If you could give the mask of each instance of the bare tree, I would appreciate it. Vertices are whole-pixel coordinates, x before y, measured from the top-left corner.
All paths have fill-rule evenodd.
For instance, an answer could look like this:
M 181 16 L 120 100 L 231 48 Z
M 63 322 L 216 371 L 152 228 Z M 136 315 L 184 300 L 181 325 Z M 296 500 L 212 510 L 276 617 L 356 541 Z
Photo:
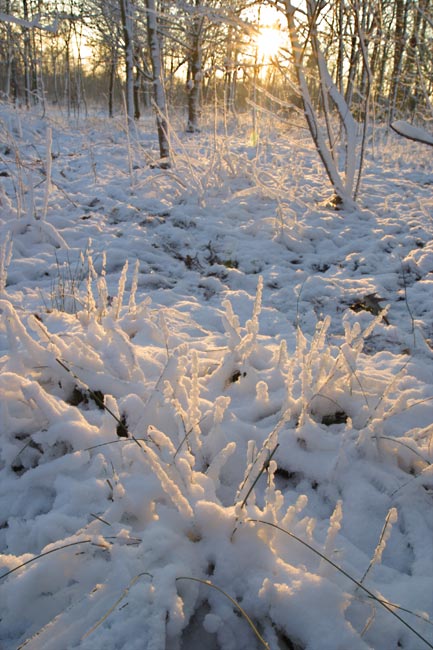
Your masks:
M 12 22 L 6 21 L 0 25 L 3 28 L 0 33 L 0 46 L 1 58 L 4 63 L 4 82 L 3 89 L 4 95 L 8 100 L 13 95 L 16 100 L 18 81 L 17 83 L 16 46 L 16 42 L 14 36 Z M 10 0 L 6 0 L 4 8 L 5 16 L 10 16 L 12 9 Z
M 284 10 L 287 20 L 293 60 L 307 124 L 323 166 L 335 192 L 333 203 L 336 207 L 352 208 L 354 204 L 356 161 L 356 125 L 347 103 L 332 79 L 321 48 L 318 30 L 318 21 L 322 5 L 312 0 L 307 0 L 307 14 L 303 16 L 307 23 L 307 29 L 297 21 L 298 9 L 287 0 L 284 4 Z M 325 117 L 325 128 L 321 123 L 321 118 L 315 105 L 307 76 L 305 57 L 308 48 L 310 48 L 310 64 L 314 61 L 315 76 L 319 81 L 319 91 L 323 113 Z M 336 111 L 340 125 L 338 130 L 344 132 L 344 166 L 345 172 L 343 177 L 338 162 L 338 154 L 335 144 L 336 137 L 331 122 L 331 102 Z M 298 33 L 302 31 L 306 34 L 302 43 Z
M 199 131 L 200 104 L 200 100 L 203 72 L 202 68 L 203 50 L 204 14 L 199 11 L 203 6 L 202 0 L 195 0 L 195 5 L 196 11 L 192 11 L 191 22 L 189 32 L 189 47 L 187 82 L 188 104 L 188 114 L 187 131 L 192 133 Z
M 33 59 L 31 47 L 30 29 L 24 24 L 22 28 L 23 34 L 23 57 L 24 71 L 25 93 L 25 99 L 26 107 L 29 109 L 32 95 L 31 78 L 31 67 L 33 63 Z M 29 11 L 28 0 L 22 0 L 23 10 L 23 15 L 25 23 L 29 23 Z
M 170 148 L 168 134 L 168 124 L 164 82 L 164 72 L 162 56 L 162 51 L 158 26 L 158 12 L 156 0 L 146 0 L 147 24 L 149 51 L 151 61 L 154 104 L 156 115 L 156 120 L 160 154 L 160 168 L 168 168 L 170 165 Z
M 390 105 L 390 121 L 393 120 L 396 110 L 398 93 L 401 82 L 401 76 L 403 61 L 403 57 L 405 49 L 407 22 L 408 14 L 409 0 L 396 0 L 395 5 L 395 22 L 394 45 L 394 53 L 389 97 Z
M 123 43 L 125 63 L 126 87 L 126 108 L 128 118 L 131 122 L 134 118 L 134 55 L 133 53 L 134 47 L 132 6 L 130 0 L 119 0 L 120 13 L 121 17 L 123 37 Z

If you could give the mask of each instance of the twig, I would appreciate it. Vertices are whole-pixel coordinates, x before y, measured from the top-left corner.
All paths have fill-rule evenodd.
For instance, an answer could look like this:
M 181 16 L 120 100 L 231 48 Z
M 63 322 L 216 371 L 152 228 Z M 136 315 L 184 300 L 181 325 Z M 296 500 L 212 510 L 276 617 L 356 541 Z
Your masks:
M 261 476 L 269 467 L 270 462 L 273 457 L 279 446 L 279 443 L 277 443 L 273 450 L 270 453 L 268 457 L 264 462 L 257 476 L 250 487 L 246 495 L 241 504 L 241 509 L 244 508 L 250 495 Z

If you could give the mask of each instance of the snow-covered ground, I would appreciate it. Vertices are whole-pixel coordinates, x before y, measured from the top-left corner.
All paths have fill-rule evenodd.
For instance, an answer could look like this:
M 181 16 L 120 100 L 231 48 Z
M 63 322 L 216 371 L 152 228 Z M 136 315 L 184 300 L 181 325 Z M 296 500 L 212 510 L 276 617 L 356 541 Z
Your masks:
M 252 145 L 250 118 L 190 137 L 173 128 L 174 166 L 169 172 L 150 167 L 157 147 L 152 116 L 126 134 L 123 121 L 94 116 L 69 121 L 52 112 L 46 119 L 2 105 L 0 111 L 0 647 L 4 650 L 118 650 L 251 650 L 255 648 L 318 650 L 419 650 L 433 646 L 433 164 L 432 149 L 376 128 L 369 141 L 359 209 L 346 214 L 326 206 L 331 192 L 307 132 L 299 127 L 290 132 L 263 118 L 258 145 Z

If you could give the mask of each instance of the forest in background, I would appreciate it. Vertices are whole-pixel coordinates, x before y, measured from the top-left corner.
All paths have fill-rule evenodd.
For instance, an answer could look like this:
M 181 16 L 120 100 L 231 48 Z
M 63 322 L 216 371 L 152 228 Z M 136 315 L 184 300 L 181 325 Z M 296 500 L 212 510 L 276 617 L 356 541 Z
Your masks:
M 187 126 L 192 132 L 200 127 L 200 107 L 209 104 L 231 112 L 257 105 L 284 117 L 302 106 L 295 66 L 301 66 L 313 101 L 321 113 L 328 112 L 330 107 L 321 87 L 319 52 L 325 60 L 332 81 L 357 119 L 363 119 L 368 109 L 378 121 L 391 121 L 395 118 L 427 122 L 432 119 L 433 69 L 433 8 L 431 0 L 306 1 L 293 4 L 282 0 L 256 2 L 247 0 L 49 0 L 0 0 L 0 93 L 2 98 L 28 106 L 53 101 L 69 114 L 86 111 L 89 103 L 102 105 L 110 116 L 124 109 L 124 96 L 129 116 L 138 119 L 141 112 L 155 101 L 162 113 L 171 107 L 185 107 L 188 113 Z M 260 50 L 258 36 L 270 22 L 283 33 L 280 50 L 271 58 Z M 296 52 L 291 30 L 295 30 L 300 50 Z
M 409 123 L 427 127 L 433 115 L 432 33 L 433 15 L 430 0 L 367 1 L 329 2 L 310 0 L 293 4 L 289 0 L 247 1 L 196 0 L 192 2 L 161 0 L 121 0 L 57 3 L 6 0 L 0 19 L 3 34 L 1 79 L 4 98 L 29 105 L 40 103 L 45 116 L 47 101 L 53 102 L 68 115 L 87 112 L 88 100 L 105 103 L 109 117 L 124 109 L 129 127 L 140 118 L 144 106 L 154 108 L 159 146 L 158 167 L 169 168 L 173 164 L 169 114 L 185 112 L 186 132 L 199 132 L 203 107 L 209 103 L 218 115 L 236 114 L 238 110 L 252 109 L 252 141 L 257 138 L 257 114 L 264 111 L 292 126 L 304 118 L 333 191 L 331 202 L 335 207 L 354 208 L 359 192 L 370 123 L 388 123 L 407 136 Z M 430 141 L 430 133 L 423 128 L 422 141 Z

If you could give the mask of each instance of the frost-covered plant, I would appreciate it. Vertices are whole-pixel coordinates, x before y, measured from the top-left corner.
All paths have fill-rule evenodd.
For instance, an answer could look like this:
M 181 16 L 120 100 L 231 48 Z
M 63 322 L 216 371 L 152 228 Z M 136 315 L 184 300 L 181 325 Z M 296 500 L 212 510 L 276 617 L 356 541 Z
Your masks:
M 86 275 L 85 260 L 84 256 L 81 252 L 74 266 L 68 257 L 62 264 L 56 256 L 56 269 L 57 273 L 51 284 L 50 301 L 50 309 L 73 314 L 79 312 L 83 307 L 83 298 L 80 294 L 80 288 Z
M 389 510 L 389 511 L 386 517 L 384 525 L 380 535 L 379 541 L 377 545 L 372 558 L 359 583 L 363 583 L 368 574 L 375 565 L 380 564 L 387 542 L 391 534 L 392 526 L 395 525 L 398 519 L 398 510 L 394 507 Z
M 291 364 L 288 386 L 288 406 L 297 417 L 298 426 L 302 427 L 308 414 L 322 421 L 327 415 L 336 414 L 346 419 L 350 416 L 355 426 L 361 428 L 367 424 L 381 400 L 377 400 L 375 388 L 369 386 L 369 379 L 361 363 L 361 354 L 366 340 L 381 321 L 387 310 L 382 310 L 363 331 L 357 322 L 351 327 L 348 323 L 344 323 L 345 339 L 341 346 L 333 345 L 328 342 L 328 333 L 331 322 L 329 316 L 317 324 L 316 331 L 310 342 L 298 326 L 296 354 Z M 383 391 L 388 387 L 384 384 Z
M 56 256 L 57 266 L 57 275 L 53 281 L 50 296 L 50 306 L 51 310 L 63 311 L 67 313 L 76 314 L 80 312 L 86 312 L 89 318 L 95 315 L 98 320 L 109 314 L 114 320 L 119 320 L 123 308 L 127 306 L 127 311 L 131 315 L 137 312 L 135 299 L 138 281 L 139 265 L 138 259 L 134 267 L 129 296 L 127 305 L 125 305 L 125 295 L 129 264 L 126 260 L 119 277 L 117 291 L 114 296 L 110 296 L 107 284 L 106 271 L 107 260 L 105 251 L 101 257 L 101 267 L 99 273 L 96 269 L 91 248 L 92 243 L 90 240 L 85 253 L 81 252 L 74 266 L 68 256 L 62 264 Z
M 347 423 L 324 425 L 320 418 L 335 404 L 365 418 L 364 407 L 378 384 L 364 368 L 362 346 L 367 331 L 347 326 L 344 343 L 337 347 L 328 341 L 329 320 L 319 324 L 311 341 L 298 330 L 298 349 L 288 355 L 287 346 L 259 335 L 262 285 L 260 281 L 250 320 L 243 327 L 230 302 L 224 305 L 221 347 L 206 337 L 177 345 L 169 324 L 176 312 L 160 309 L 159 315 L 133 298 L 124 310 L 126 270 L 120 276 L 116 303 L 101 311 L 80 312 L 71 329 L 69 316 L 58 314 L 45 314 L 43 324 L 34 317 L 22 318 L 6 299 L 0 305 L 11 356 L 2 359 L 0 379 L 0 411 L 4 432 L 0 440 L 0 459 L 7 493 L 13 488 L 16 500 L 0 496 L 6 525 L 0 529 L 1 539 L 19 544 L 1 559 L 0 592 L 7 622 L 18 604 L 24 613 L 17 626 L 7 625 L 16 646 L 30 639 L 33 649 L 122 647 L 126 628 L 158 649 L 187 643 L 189 633 L 202 625 L 215 643 L 226 650 L 249 650 L 260 643 L 277 649 L 283 641 L 321 650 L 331 620 L 343 647 L 364 650 L 374 645 L 375 634 L 396 641 L 399 635 L 379 612 L 396 615 L 387 580 L 380 583 L 379 569 L 392 570 L 385 555 L 392 522 L 396 523 L 385 492 L 381 493 L 374 521 L 389 514 L 364 579 L 357 579 L 370 557 L 362 544 L 359 548 L 344 527 L 353 513 L 343 507 L 350 498 L 353 472 L 368 471 Z M 369 631 L 374 641 L 362 640 L 363 620 L 350 616 L 362 593 L 375 601 L 378 611 Z M 88 398 L 73 405 L 69 396 L 75 383 Z M 33 518 L 28 490 L 37 496 L 41 512 Z M 374 458 L 375 482 L 390 469 Z M 343 455 L 349 455 L 352 466 L 347 478 Z M 228 367 L 247 373 L 233 380 Z M 101 393 L 103 406 L 90 396 Z M 361 584 L 369 571 L 369 589 Z M 293 474 L 303 475 L 295 485 Z
M 259 316 L 261 311 L 263 286 L 263 278 L 260 276 L 258 281 L 252 316 L 245 324 L 245 328 L 241 328 L 238 316 L 234 313 L 233 308 L 229 300 L 226 300 L 222 303 L 225 310 L 223 317 L 223 323 L 225 327 L 227 339 L 227 344 L 233 360 L 238 364 L 244 365 L 252 353 L 257 340 L 259 329 Z

